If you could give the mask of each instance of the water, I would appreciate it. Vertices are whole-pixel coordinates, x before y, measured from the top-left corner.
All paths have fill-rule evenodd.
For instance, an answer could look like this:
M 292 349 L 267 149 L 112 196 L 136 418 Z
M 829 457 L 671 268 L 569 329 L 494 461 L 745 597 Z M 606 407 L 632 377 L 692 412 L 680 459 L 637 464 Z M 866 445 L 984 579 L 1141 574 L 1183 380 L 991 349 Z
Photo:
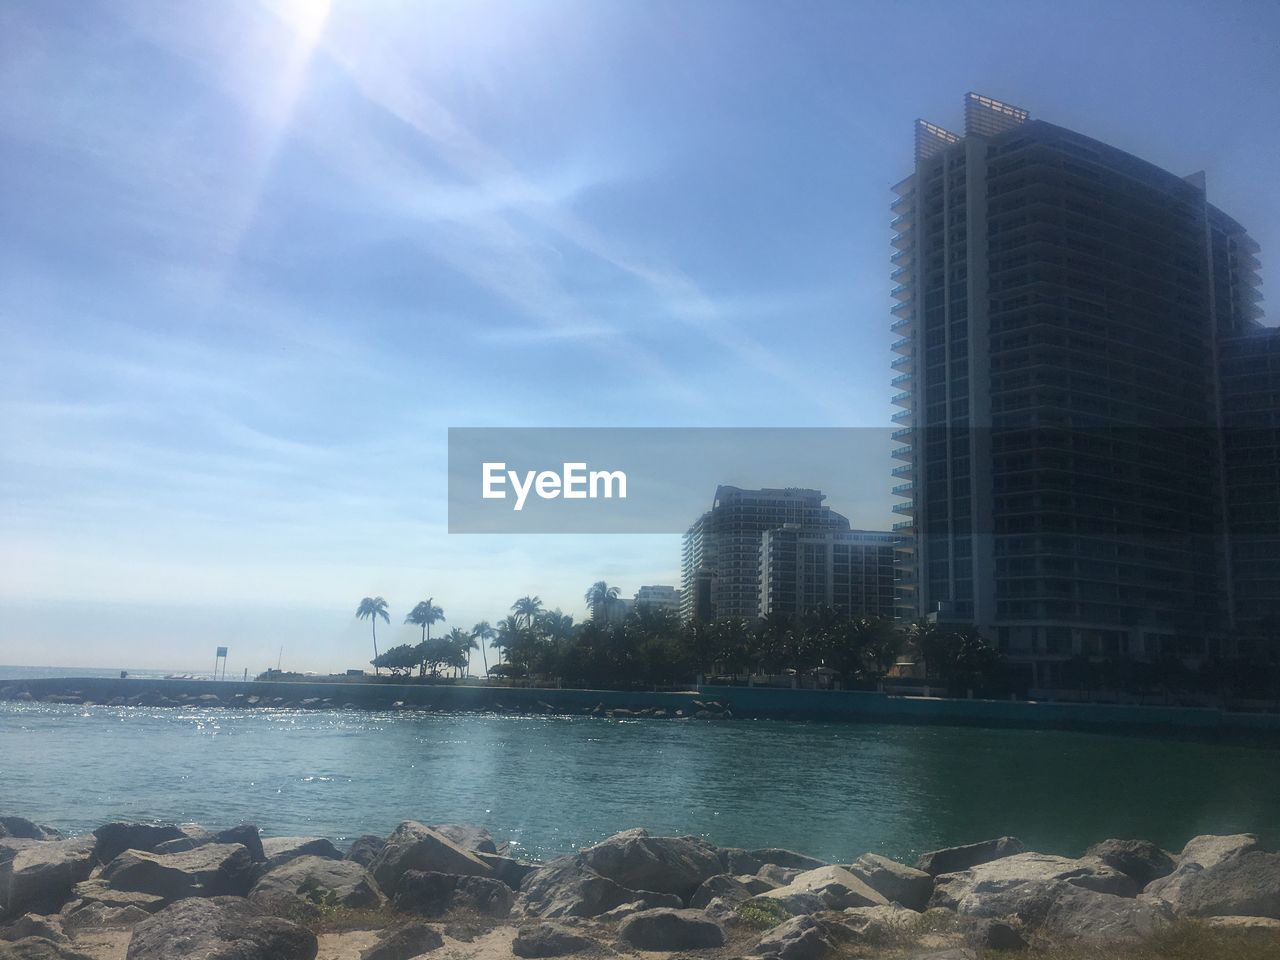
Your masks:
M 1089 843 L 1110 837 L 1145 837 L 1175 850 L 1196 833 L 1259 832 L 1270 844 L 1280 841 L 1280 753 L 1268 749 L 1067 732 L 756 721 L 629 721 L 598 718 L 433 715 L 324 711 L 123 708 L 0 703 L 0 809 L 80 833 L 111 819 L 194 820 L 215 828 L 250 819 L 271 835 L 318 834 L 346 840 L 362 833 L 387 834 L 401 819 L 481 824 L 533 859 L 562 854 L 634 825 L 665 833 L 701 835 L 722 846 L 781 846 L 844 862 L 869 849 L 903 860 L 935 847 L 1012 833 L 1042 851 L 1078 856 Z

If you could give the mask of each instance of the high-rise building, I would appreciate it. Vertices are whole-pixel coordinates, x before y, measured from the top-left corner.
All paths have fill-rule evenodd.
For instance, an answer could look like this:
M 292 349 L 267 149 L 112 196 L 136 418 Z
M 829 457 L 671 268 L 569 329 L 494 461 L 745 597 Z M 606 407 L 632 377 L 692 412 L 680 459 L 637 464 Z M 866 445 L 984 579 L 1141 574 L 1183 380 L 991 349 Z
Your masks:
M 634 596 L 633 605 L 635 609 L 645 608 L 672 613 L 678 616 L 681 611 L 681 590 L 671 585 L 642 585 Z
M 682 559 L 682 618 L 708 620 L 727 617 L 756 618 L 760 603 L 760 546 L 763 533 L 790 524 L 810 530 L 849 530 L 848 520 L 822 503 L 826 496 L 817 490 L 796 488 L 746 490 L 723 484 L 717 488 L 712 508 L 697 519 L 684 536 Z
M 790 524 L 761 534 L 760 595 L 759 617 L 775 614 L 794 615 L 822 607 L 831 607 L 852 615 L 893 618 L 895 602 L 894 561 L 896 543 L 900 538 L 889 532 L 850 530 L 811 530 Z
M 1036 681 L 1052 682 L 1054 661 L 1080 654 L 1197 657 L 1219 652 L 1230 633 L 1232 569 L 1224 481 L 1223 409 L 1229 398 L 1219 357 L 1231 340 L 1258 326 L 1256 246 L 1240 225 L 1207 202 L 1204 176 L 1180 177 L 1081 134 L 1029 117 L 1028 111 L 969 93 L 963 135 L 917 120 L 914 171 L 894 187 L 893 317 L 896 421 L 899 530 L 915 536 L 900 552 L 899 613 L 976 623 L 1012 657 L 1034 664 Z

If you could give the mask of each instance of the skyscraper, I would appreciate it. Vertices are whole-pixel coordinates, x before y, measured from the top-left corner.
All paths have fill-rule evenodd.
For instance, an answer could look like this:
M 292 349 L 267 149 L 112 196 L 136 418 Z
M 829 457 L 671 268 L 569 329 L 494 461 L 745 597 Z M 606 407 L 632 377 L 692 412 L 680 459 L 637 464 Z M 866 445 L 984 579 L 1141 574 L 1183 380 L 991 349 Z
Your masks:
M 894 372 L 899 496 L 897 529 L 915 534 L 909 552 L 900 553 L 900 613 L 978 624 L 1010 657 L 1033 664 L 1036 681 L 1052 682 L 1054 662 L 1077 654 L 1198 657 L 1218 653 L 1230 632 L 1232 616 L 1229 520 L 1224 488 L 1222 348 L 1227 341 L 1257 327 L 1257 248 L 1242 226 L 1208 203 L 1203 175 L 1180 177 L 1089 137 L 1031 118 L 1027 111 L 972 93 L 966 96 L 964 134 L 917 120 L 914 171 L 894 187 Z

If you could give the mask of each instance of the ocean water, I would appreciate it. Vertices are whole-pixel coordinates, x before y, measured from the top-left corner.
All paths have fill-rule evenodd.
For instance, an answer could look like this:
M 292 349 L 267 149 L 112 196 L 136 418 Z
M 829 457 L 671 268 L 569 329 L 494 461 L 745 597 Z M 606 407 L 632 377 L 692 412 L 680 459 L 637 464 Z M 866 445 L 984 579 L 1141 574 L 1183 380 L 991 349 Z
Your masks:
M 1006 834 L 1018 835 L 1034 849 L 1073 856 L 1104 837 L 1145 837 L 1175 850 L 1194 834 L 1251 831 L 1280 843 L 1280 750 L 1072 732 L 765 721 L 665 721 L 543 716 L 431 715 L 328 711 L 126 708 L 0 703 L 0 810 L 80 833 L 115 818 L 197 821 L 214 828 L 252 820 L 269 835 L 324 835 L 341 841 L 365 833 L 387 834 L 401 819 L 482 824 L 526 857 L 546 858 L 572 851 L 620 830 L 640 825 L 658 833 L 696 834 L 724 846 L 785 846 L 829 860 L 847 861 L 868 850 L 908 860 L 924 850 Z

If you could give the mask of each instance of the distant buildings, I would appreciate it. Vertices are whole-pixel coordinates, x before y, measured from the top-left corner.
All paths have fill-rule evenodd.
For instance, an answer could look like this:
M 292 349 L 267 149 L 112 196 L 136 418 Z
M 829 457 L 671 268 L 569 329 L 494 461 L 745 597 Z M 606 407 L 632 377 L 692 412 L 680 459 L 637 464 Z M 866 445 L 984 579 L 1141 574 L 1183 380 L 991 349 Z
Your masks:
M 648 608 L 654 610 L 669 612 L 678 616 L 681 608 L 681 590 L 673 586 L 667 585 L 647 585 L 639 588 L 632 602 L 635 609 Z
M 917 120 L 914 171 L 894 188 L 893 320 L 896 421 L 899 531 L 915 539 L 900 556 L 899 614 L 978 624 L 1013 659 L 1030 663 L 1034 680 L 1052 683 L 1057 662 L 1078 654 L 1203 657 L 1222 652 L 1232 627 L 1280 609 L 1280 488 L 1277 335 L 1259 327 L 1257 246 L 1241 225 L 1207 202 L 1204 176 L 1180 177 L 1089 137 L 1029 117 L 1025 110 L 969 93 L 963 135 Z
M 826 603 L 856 613 L 891 612 L 893 599 L 892 534 L 851 531 L 847 519 L 823 504 L 826 495 L 817 490 L 798 488 L 746 490 L 731 486 L 719 486 L 711 509 L 696 520 L 683 537 L 681 618 L 708 620 L 729 617 L 752 619 L 772 610 L 794 614 Z

